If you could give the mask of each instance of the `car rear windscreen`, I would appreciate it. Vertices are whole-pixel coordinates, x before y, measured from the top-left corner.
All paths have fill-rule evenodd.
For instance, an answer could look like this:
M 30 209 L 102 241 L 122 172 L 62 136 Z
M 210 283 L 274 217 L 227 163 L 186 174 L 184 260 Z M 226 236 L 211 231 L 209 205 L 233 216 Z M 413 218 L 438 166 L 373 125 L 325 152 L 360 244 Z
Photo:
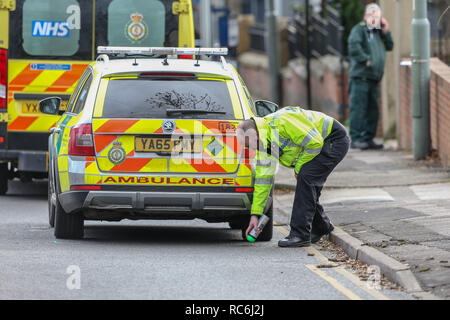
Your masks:
M 189 80 L 121 79 L 109 80 L 103 110 L 103 118 L 157 118 L 200 119 L 225 119 L 230 120 L 235 119 L 234 111 L 227 83 L 226 81 L 204 80 L 193 79 Z M 196 110 L 197 112 L 186 112 L 186 110 Z M 184 110 L 184 112 L 174 112 L 174 110 Z M 206 111 L 211 113 L 202 113 Z

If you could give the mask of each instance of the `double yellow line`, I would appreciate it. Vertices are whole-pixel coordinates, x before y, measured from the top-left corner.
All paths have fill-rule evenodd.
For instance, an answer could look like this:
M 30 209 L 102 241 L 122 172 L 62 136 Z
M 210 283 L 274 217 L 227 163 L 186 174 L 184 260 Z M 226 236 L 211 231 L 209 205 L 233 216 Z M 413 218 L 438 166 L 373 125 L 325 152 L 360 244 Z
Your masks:
M 369 288 L 366 283 L 353 274 L 349 272 L 342 266 L 338 266 L 331 269 L 343 277 L 348 280 L 358 288 L 377 300 L 391 300 L 384 295 L 378 290 Z M 307 264 L 306 267 L 311 271 L 326 281 L 338 291 L 346 297 L 351 300 L 362 300 L 362 298 L 329 274 L 321 270 L 315 265 Z M 321 264 L 329 264 L 329 260 L 316 249 L 312 246 L 303 248 L 309 255 L 313 255 Z M 285 236 L 289 236 L 289 231 L 285 228 L 281 226 L 274 226 L 275 229 Z

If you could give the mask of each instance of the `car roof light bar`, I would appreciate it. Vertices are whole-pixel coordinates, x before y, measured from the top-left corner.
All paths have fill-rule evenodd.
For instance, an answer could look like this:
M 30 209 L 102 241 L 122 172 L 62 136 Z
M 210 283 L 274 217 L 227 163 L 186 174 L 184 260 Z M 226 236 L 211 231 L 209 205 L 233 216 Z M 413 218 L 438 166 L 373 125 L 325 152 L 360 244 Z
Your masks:
M 129 55 L 150 55 L 148 56 L 157 55 L 199 55 L 220 56 L 224 56 L 228 55 L 228 48 L 192 48 L 170 47 L 124 47 L 102 46 L 98 46 L 97 49 L 98 54 L 103 54 L 116 55 L 120 54 Z

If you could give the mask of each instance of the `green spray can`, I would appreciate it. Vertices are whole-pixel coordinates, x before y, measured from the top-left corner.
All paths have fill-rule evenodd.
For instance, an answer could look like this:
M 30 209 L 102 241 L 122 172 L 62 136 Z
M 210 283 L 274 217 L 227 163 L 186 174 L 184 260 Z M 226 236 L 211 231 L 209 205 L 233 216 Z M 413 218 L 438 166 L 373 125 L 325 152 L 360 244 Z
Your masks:
M 257 238 L 262 231 L 263 229 L 270 219 L 268 216 L 264 215 L 262 215 L 259 219 L 257 228 L 257 232 L 253 229 L 250 231 L 247 237 L 247 240 L 250 242 L 255 242 Z

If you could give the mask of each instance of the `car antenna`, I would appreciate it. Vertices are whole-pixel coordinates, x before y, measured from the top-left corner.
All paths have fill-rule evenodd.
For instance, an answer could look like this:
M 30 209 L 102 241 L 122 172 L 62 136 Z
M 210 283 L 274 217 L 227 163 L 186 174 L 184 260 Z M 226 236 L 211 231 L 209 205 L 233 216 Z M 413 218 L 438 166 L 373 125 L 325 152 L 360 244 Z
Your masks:
M 198 51 L 197 60 L 195 64 L 194 65 L 195 67 L 199 67 L 200 66 L 199 62 L 200 54 L 200 48 Z

